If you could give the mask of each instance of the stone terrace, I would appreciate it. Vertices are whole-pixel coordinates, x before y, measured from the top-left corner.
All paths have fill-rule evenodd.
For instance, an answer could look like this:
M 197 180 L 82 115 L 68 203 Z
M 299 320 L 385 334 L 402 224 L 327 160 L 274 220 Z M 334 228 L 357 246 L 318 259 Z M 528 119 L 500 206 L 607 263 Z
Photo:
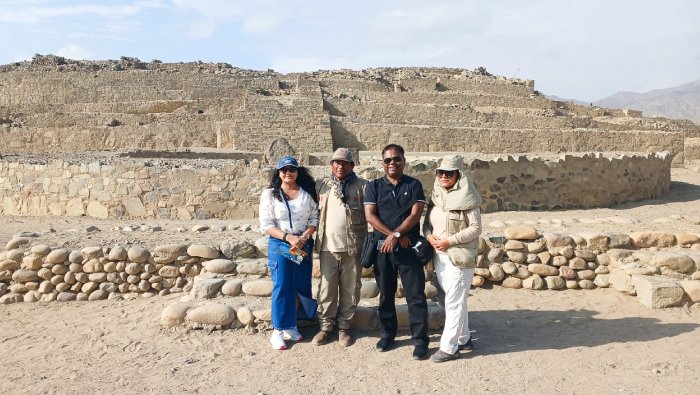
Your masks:
M 376 151 L 389 142 L 403 144 L 410 151 L 454 151 L 492 153 L 618 151 L 653 152 L 668 150 L 679 164 L 683 162 L 684 138 L 700 138 L 700 127 L 688 121 L 643 117 L 639 111 L 605 109 L 549 100 L 534 89 L 534 81 L 491 76 L 482 68 L 473 71 L 443 68 L 388 68 L 284 74 L 239 69 L 226 64 L 141 62 L 137 59 L 124 57 L 117 61 L 91 62 L 75 61 L 50 55 L 35 57 L 32 61 L 0 66 L 0 143 L 6 152 L 67 152 L 97 150 L 174 150 L 196 148 L 215 148 L 260 152 L 276 137 L 287 137 L 300 154 L 329 151 L 340 146 Z M 695 156 L 696 149 L 686 153 Z

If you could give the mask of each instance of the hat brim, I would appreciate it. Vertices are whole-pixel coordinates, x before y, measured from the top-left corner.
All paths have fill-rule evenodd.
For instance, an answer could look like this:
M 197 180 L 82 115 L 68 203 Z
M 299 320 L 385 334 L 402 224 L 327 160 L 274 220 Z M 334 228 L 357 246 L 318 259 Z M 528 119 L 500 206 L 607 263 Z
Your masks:
M 459 168 L 453 167 L 445 167 L 441 166 L 436 169 L 437 170 L 451 171 L 460 170 Z

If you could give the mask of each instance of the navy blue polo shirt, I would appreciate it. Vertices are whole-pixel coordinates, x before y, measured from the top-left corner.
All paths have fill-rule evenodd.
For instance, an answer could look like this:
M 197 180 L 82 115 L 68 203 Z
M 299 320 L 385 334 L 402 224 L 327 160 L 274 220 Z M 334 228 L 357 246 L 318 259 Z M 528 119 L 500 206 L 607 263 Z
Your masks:
M 403 174 L 395 187 L 386 176 L 370 181 L 367 187 L 364 198 L 364 205 L 377 205 L 376 211 L 379 218 L 391 229 L 395 229 L 402 224 L 405 219 L 409 217 L 411 213 L 411 209 L 407 210 L 392 223 L 388 223 L 388 220 L 399 210 L 414 199 L 418 202 L 425 202 L 425 196 L 421 182 L 417 179 Z M 418 222 L 414 227 L 409 230 L 405 235 L 414 235 L 416 236 L 420 234 L 420 226 Z M 382 239 L 387 237 L 375 230 L 375 234 L 381 235 Z

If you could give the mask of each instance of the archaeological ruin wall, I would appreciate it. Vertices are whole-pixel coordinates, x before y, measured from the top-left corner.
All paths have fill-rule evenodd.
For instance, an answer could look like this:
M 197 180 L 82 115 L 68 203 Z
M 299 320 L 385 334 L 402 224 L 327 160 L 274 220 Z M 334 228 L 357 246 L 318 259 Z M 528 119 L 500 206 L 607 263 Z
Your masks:
M 0 303 L 69 301 L 121 300 L 125 298 L 163 296 L 173 293 L 188 293 L 163 311 L 160 323 L 165 326 L 185 325 L 215 329 L 246 326 L 270 321 L 270 309 L 250 311 L 238 302 L 235 312 L 228 302 L 232 296 L 271 297 L 273 287 L 266 259 L 268 238 L 262 236 L 255 244 L 226 238 L 217 246 L 176 244 L 166 244 L 148 248 L 140 246 L 88 246 L 78 249 L 53 248 L 41 243 L 39 235 L 20 235 L 9 240 L 0 255 Z M 687 305 L 700 302 L 700 240 L 697 235 L 639 231 L 628 234 L 611 232 L 572 234 L 539 232 L 534 228 L 522 225 L 506 228 L 502 235 L 480 237 L 476 270 L 471 286 L 481 287 L 489 283 L 512 289 L 546 290 L 611 288 L 628 295 L 635 295 L 640 303 L 653 309 Z M 352 327 L 365 330 L 378 330 L 375 308 L 359 307 Z M 363 269 L 360 298 L 370 301 L 379 297 L 379 289 L 373 278 L 373 269 Z M 433 305 L 429 310 L 430 329 L 440 329 L 444 323 L 444 307 Z M 434 276 L 429 273 L 424 292 L 429 299 L 437 300 L 438 292 Z M 319 261 L 314 261 L 313 278 L 320 279 Z M 404 290 L 400 285 L 394 297 L 404 298 Z M 408 316 L 405 305 L 396 310 L 403 317 Z M 216 299 L 205 308 L 199 302 L 208 299 Z M 202 314 L 202 309 L 222 313 L 212 315 Z
M 331 151 L 340 146 L 374 151 L 391 142 L 403 144 L 411 151 L 453 151 L 495 153 L 618 151 L 650 152 L 668 150 L 678 163 L 682 163 L 685 138 L 700 137 L 700 128 L 691 122 L 658 118 L 644 118 L 639 111 L 606 109 L 550 100 L 535 90 L 534 81 L 492 76 L 483 69 L 469 70 L 444 68 L 387 68 L 282 74 L 271 71 L 256 71 L 239 69 L 226 64 L 142 62 L 133 58 L 99 62 L 74 61 L 50 55 L 35 57 L 32 61 L 0 66 L 0 145 L 3 153 L 71 152 L 93 150 L 158 150 L 171 151 L 206 148 L 262 152 L 275 137 L 286 137 L 300 154 Z
M 0 189 L 3 198 L 0 213 L 7 215 L 63 216 L 87 216 L 100 218 L 203 219 L 213 218 L 251 218 L 256 216 L 260 193 L 268 184 L 273 168 L 258 161 L 234 160 L 162 159 L 141 160 L 111 156 L 80 156 L 72 160 L 64 159 L 59 155 L 6 156 L 0 160 Z M 601 153 L 545 159 L 536 157 L 511 156 L 487 158 L 482 155 L 465 154 L 469 171 L 484 201 L 482 208 L 485 212 L 512 210 L 544 210 L 595 207 L 603 207 L 657 197 L 669 189 L 670 181 L 671 155 L 664 153 L 606 156 Z M 432 190 L 436 161 L 415 159 L 408 156 L 407 174 L 420 178 L 428 194 Z M 383 175 L 379 159 L 367 158 L 355 171 L 363 178 L 372 179 Z M 313 176 L 320 177 L 328 173 L 328 166 L 311 166 Z

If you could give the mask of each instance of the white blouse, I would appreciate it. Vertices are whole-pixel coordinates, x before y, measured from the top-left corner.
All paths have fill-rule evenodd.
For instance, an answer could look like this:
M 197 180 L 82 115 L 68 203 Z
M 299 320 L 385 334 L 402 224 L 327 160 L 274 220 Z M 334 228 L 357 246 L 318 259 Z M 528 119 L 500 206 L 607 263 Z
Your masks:
M 260 229 L 262 234 L 267 234 L 267 230 L 272 227 L 276 227 L 289 234 L 300 235 L 305 231 L 308 226 L 318 226 L 319 220 L 319 212 L 317 203 L 313 201 L 312 196 L 301 187 L 299 196 L 293 200 L 288 200 L 289 206 L 291 210 L 292 221 L 293 227 L 290 227 L 289 216 L 287 206 L 284 201 L 278 200 L 272 196 L 272 188 L 264 189 L 261 195 L 259 210 Z

